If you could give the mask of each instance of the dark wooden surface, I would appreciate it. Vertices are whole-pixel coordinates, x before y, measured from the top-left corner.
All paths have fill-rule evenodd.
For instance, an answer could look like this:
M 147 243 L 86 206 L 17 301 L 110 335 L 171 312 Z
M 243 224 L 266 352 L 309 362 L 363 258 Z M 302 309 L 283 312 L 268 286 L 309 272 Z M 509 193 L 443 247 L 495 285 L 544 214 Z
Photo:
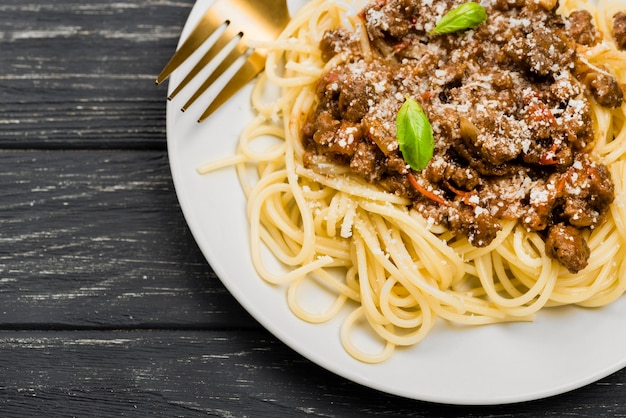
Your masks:
M 516 416 L 626 416 L 626 369 L 574 392 L 538 401 L 512 405 L 468 408 L 424 403 L 380 393 L 345 380 L 307 361 L 279 342 L 244 311 L 222 285 L 196 247 L 178 206 L 168 167 L 165 130 L 165 87 L 156 88 L 152 81 L 173 50 L 194 0 L 131 0 L 116 2 L 97 0 L 4 0 L 0 1 L 0 359 L 0 415 L 5 416 L 80 416 L 99 415 L 263 417 L 288 416 Z

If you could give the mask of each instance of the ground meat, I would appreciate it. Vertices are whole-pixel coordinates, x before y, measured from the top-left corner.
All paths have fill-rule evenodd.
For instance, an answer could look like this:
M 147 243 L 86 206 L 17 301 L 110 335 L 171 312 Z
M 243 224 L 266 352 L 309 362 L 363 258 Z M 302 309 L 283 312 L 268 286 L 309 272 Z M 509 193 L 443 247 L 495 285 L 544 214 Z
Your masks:
M 370 81 L 364 77 L 353 77 L 349 79 L 342 79 L 339 88 L 338 108 L 341 113 L 341 117 L 349 120 L 353 122 L 359 122 L 368 112 L 370 105 L 370 100 L 374 100 L 375 92 L 371 85 Z
M 384 166 L 380 162 L 384 160 L 382 152 L 373 144 L 365 142 L 358 142 L 356 151 L 350 161 L 349 166 L 355 173 L 371 182 L 380 180 L 381 176 L 384 171 Z
M 525 4 L 525 0 L 495 0 L 494 3 L 494 7 L 496 10 L 505 11 L 509 11 L 513 9 L 518 9 L 524 6 Z
M 481 176 L 470 167 L 465 167 L 456 162 L 450 155 L 436 156 L 426 168 L 423 175 L 432 183 L 438 184 L 442 184 L 447 182 L 456 188 L 467 191 L 471 191 L 480 185 Z
M 453 138 L 458 138 L 462 135 L 461 128 L 461 120 L 457 112 L 449 108 L 445 108 L 438 112 L 431 112 L 430 122 L 434 132 L 438 137 Z M 449 144 L 443 144 L 444 148 Z
M 357 38 L 350 33 L 343 29 L 339 29 L 335 31 L 327 31 L 324 35 L 319 45 L 323 62 L 327 62 L 340 52 L 351 50 L 355 48 L 357 43 Z
M 372 39 L 385 38 L 391 37 L 398 40 L 406 36 L 413 25 L 412 20 L 416 7 L 416 2 L 409 0 L 397 0 L 395 1 L 386 1 L 376 2 L 364 10 L 365 21 L 368 33 L 372 34 Z
M 580 156 L 568 171 L 564 174 L 565 178 L 563 185 L 563 212 L 562 216 L 568 223 L 577 227 L 593 227 L 599 225 L 604 219 L 608 205 L 614 200 L 614 188 L 609 171 L 605 166 L 594 164 L 589 158 Z
M 577 43 L 583 45 L 592 46 L 597 43 L 599 36 L 593 23 L 593 18 L 590 12 L 586 10 L 579 10 L 571 13 L 569 17 L 569 22 L 568 35 Z
M 548 90 L 549 94 L 546 98 L 551 101 L 562 103 L 569 103 L 570 100 L 574 100 L 579 97 L 583 90 L 582 84 L 569 73 L 565 73 L 561 76 L 560 76 L 550 85 Z
M 456 143 L 454 149 L 460 160 L 464 162 L 468 167 L 477 172 L 483 177 L 503 177 L 514 173 L 518 171 L 518 167 L 513 164 L 504 164 L 496 165 L 482 158 L 480 151 L 471 143 L 467 140 Z
M 588 102 L 579 100 L 569 100 L 567 106 L 563 112 L 562 123 L 562 127 L 565 133 L 567 139 L 575 150 L 582 150 L 593 141 L 593 127 L 592 123 L 591 110 Z
M 321 76 L 316 89 L 317 100 L 302 130 L 306 166 L 330 176 L 329 161 L 412 202 L 411 206 L 431 222 L 446 226 L 455 237 L 466 237 L 473 246 L 482 247 L 494 241 L 503 220 L 516 220 L 527 229 L 545 236 L 548 253 L 573 272 L 586 266 L 588 250 L 581 231 L 598 226 L 605 218 L 615 194 L 609 170 L 586 154 L 594 140 L 590 95 L 603 107 L 620 106 L 624 94 L 611 73 L 585 65 L 577 55 L 577 44 L 591 45 L 601 40 L 587 11 L 579 11 L 566 18 L 555 14 L 556 0 L 495 0 L 485 6 L 489 19 L 473 29 L 442 35 L 429 34 L 443 14 L 463 0 L 376 0 L 360 13 L 370 41 L 371 54 L 362 54 L 360 42 L 341 29 L 327 32 L 320 43 L 323 60 L 329 60 L 339 52 L 346 58 Z M 397 140 L 396 119 L 399 109 L 408 97 L 418 102 L 428 118 L 434 137 L 433 155 L 424 170 L 416 170 L 407 165 Z
M 552 75 L 561 71 L 567 63 L 571 62 L 575 52 L 573 44 L 567 41 L 563 33 L 550 30 L 544 27 L 540 26 L 525 36 L 515 37 L 512 42 L 505 47 L 505 51 L 513 60 L 533 74 L 541 76 L 547 76 Z
M 614 15 L 613 20 L 613 35 L 615 40 L 617 44 L 620 49 L 626 49 L 626 13 L 622 12 L 619 12 Z
M 548 256 L 556 259 L 572 273 L 576 273 L 587 266 L 590 252 L 589 248 L 580 231 L 574 227 L 560 224 L 552 226 L 549 230 L 545 243 Z
M 553 211 L 557 203 L 558 193 L 558 182 L 561 176 L 555 172 L 545 183 L 542 181 L 537 181 L 528 194 L 529 200 L 528 205 L 524 209 L 525 213 L 521 218 L 521 223 L 528 229 L 534 231 L 544 231 L 553 221 Z
M 591 72 L 585 77 L 586 82 L 590 89 L 592 94 L 599 104 L 605 107 L 613 108 L 621 106 L 623 99 L 623 91 L 613 76 L 599 72 Z
M 501 230 L 501 226 L 494 217 L 484 210 L 477 210 L 470 205 L 460 204 L 448 206 L 447 225 L 454 231 L 468 237 L 469 242 L 476 247 L 485 247 L 494 240 L 497 234 Z
M 379 184 L 386 190 L 392 193 L 409 198 L 410 199 L 414 199 L 418 197 L 418 193 L 413 187 L 410 183 L 406 175 L 389 175 L 380 180 Z
M 372 115 L 368 115 L 362 119 L 363 130 L 371 141 L 374 142 L 385 155 L 397 155 L 398 143 L 396 136 L 395 126 L 391 125 Z
M 334 142 L 334 135 L 336 131 L 341 124 L 341 121 L 336 119 L 328 112 L 323 112 L 318 115 L 315 121 L 311 126 L 314 127 L 312 138 L 314 142 L 324 147 Z

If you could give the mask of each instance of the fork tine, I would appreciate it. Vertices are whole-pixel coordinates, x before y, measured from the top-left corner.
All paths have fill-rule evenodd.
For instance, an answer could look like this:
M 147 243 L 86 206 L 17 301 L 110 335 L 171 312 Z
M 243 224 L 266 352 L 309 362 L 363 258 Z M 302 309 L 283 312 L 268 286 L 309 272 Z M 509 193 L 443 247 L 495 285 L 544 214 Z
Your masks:
M 212 11 L 212 8 L 210 8 L 203 16 L 187 38 L 172 56 L 155 81 L 157 85 L 161 83 L 169 77 L 174 70 L 175 70 L 207 40 L 213 32 L 219 28 L 225 22 L 218 19 Z
M 182 109 L 184 111 L 218 79 L 232 64 L 248 50 L 248 47 L 240 39 L 237 44 L 222 61 L 218 66 L 189 99 L 183 106 Z
M 204 67 L 214 61 L 221 52 L 231 49 L 211 73 L 207 78 L 182 107 L 183 112 L 196 101 L 207 89 L 242 57 L 247 57 L 243 65 L 238 70 L 232 69 L 235 74 L 215 96 L 208 107 L 200 118 L 199 122 L 203 120 L 257 75 L 265 66 L 266 52 L 255 51 L 246 44 L 248 36 L 260 41 L 268 41 L 276 38 L 290 19 L 286 0 L 213 0 L 208 10 L 200 19 L 196 26 L 177 50 L 156 80 L 157 85 L 166 79 L 210 37 L 217 39 L 204 55 L 178 85 L 173 88 L 168 99 L 172 99 L 194 79 L 199 75 Z M 224 34 L 219 35 L 217 30 L 225 26 Z
M 170 94 L 167 99 L 171 100 L 209 63 L 212 61 L 219 52 L 231 41 L 237 36 L 239 36 L 229 25 L 224 32 L 192 69 Z M 228 26 L 229 22 L 227 22 Z
M 261 72 L 265 64 L 265 56 L 255 51 L 251 54 L 243 65 L 233 76 L 228 83 L 224 86 L 220 92 L 213 100 L 198 120 L 199 124 L 208 117 L 218 108 L 257 75 Z

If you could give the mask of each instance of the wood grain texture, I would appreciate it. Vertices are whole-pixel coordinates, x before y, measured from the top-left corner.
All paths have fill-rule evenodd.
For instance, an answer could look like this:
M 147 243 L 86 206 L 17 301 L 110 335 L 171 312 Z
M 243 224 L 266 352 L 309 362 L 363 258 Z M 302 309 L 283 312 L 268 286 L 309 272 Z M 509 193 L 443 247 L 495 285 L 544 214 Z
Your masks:
M 322 417 L 445 417 L 626 416 L 626 369 L 581 389 L 552 398 L 516 405 L 464 408 L 413 401 L 374 391 L 341 378 L 302 358 L 259 326 L 224 288 L 196 246 L 180 211 L 168 167 L 165 132 L 165 86 L 154 87 L 154 78 L 173 51 L 194 0 L 131 0 L 120 2 L 97 0 L 3 0 L 0 4 L 0 300 L 0 416 L 204 416 L 237 417 L 317 416 Z
M 3 371 L 0 386 L 0 406 L 4 414 L 40 415 L 51 412 L 51 406 L 63 407 L 63 414 L 67 416 L 101 415 L 176 416 L 263 417 L 357 417 L 380 416 L 415 417 L 438 416 L 496 417 L 579 416 L 623 416 L 626 412 L 624 404 L 601 404 L 601 393 L 608 386 L 619 395 L 626 396 L 626 388 L 618 384 L 619 376 L 577 391 L 547 400 L 519 405 L 488 407 L 459 407 L 431 404 L 398 398 L 356 385 L 337 377 L 300 357 L 263 331 L 240 332 L 221 331 L 205 332 L 192 331 L 72 332 L 0 332 L 0 365 Z
M 136 152 L 120 151 L 6 151 L 0 153 L 0 188 L 3 198 L 0 202 L 0 266 L 2 273 L 0 280 L 0 325 L 5 327 L 56 328 L 75 328 L 184 327 L 199 328 L 233 326 L 244 327 L 254 324 L 222 286 L 201 255 L 186 226 L 176 199 L 165 154 L 159 151 Z
M 0 6 L 0 39 L 2 46 L 0 57 L 0 148 L 142 148 L 165 149 L 165 125 L 164 99 L 167 86 L 155 87 L 154 79 L 175 48 L 180 32 L 194 1 L 138 1 L 130 2 L 86 1 L 44 1 L 36 3 L 18 0 L 4 0 Z

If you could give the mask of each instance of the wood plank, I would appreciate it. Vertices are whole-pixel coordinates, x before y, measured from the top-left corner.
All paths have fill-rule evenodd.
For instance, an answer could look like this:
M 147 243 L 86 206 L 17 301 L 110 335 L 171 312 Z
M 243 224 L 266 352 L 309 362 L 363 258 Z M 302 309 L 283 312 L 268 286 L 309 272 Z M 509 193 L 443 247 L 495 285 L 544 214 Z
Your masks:
M 175 49 L 183 25 L 194 2 L 190 0 L 171 2 L 135 0 L 130 2 L 82 1 L 44 1 L 33 4 L 19 0 L 4 0 L 0 6 L 0 40 L 2 47 L 0 58 L 0 148 L 138 148 L 165 149 L 165 107 L 166 85 L 155 87 L 154 79 Z
M 147 416 L 183 416 L 206 415 L 226 417 L 331 416 L 352 417 L 383 416 L 421 417 L 428 416 L 506 417 L 510 416 L 529 417 L 544 416 L 548 407 L 552 416 L 623 416 L 626 412 L 626 405 L 617 401 L 626 397 L 626 388 L 622 383 L 626 373 L 622 371 L 584 389 L 546 400 L 522 404 L 493 407 L 458 407 L 429 404 L 396 397 L 365 388 L 334 375 L 302 358 L 261 329 L 235 332 L 224 331 L 52 332 L 0 332 L 0 408 L 6 416 L 35 416 L 63 411 L 63 416 L 113 416 L 125 414 Z M 607 403 L 605 399 L 615 399 L 616 403 Z
M 0 296 L 0 328 L 161 328 L 258 327 L 224 288 L 206 262 L 192 238 L 176 200 L 165 152 L 85 151 L 0 151 L 0 165 L 4 168 L 0 174 Z

